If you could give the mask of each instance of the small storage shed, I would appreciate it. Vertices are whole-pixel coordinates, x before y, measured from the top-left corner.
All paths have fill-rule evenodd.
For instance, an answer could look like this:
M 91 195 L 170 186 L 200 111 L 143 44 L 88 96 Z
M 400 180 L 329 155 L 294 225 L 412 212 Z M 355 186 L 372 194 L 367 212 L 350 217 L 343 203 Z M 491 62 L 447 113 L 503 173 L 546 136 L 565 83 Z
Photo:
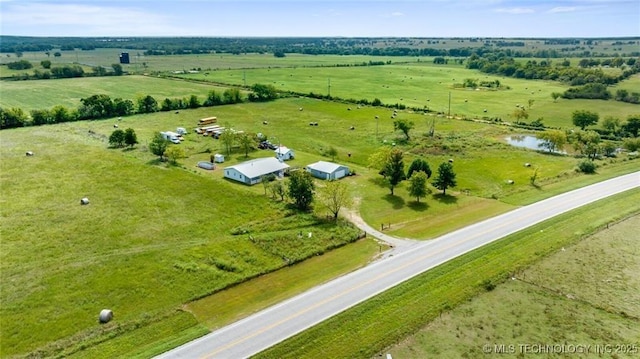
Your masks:
M 309 173 L 313 176 L 321 179 L 328 180 L 336 180 L 348 175 L 349 175 L 350 171 L 348 167 L 346 166 L 330 162 L 322 161 L 318 161 L 307 166 L 306 168 Z
M 276 157 L 280 160 L 289 160 L 294 158 L 294 151 L 290 149 L 285 146 L 280 146 L 274 150 Z
M 220 154 L 215 154 L 214 157 L 214 162 L 217 163 L 224 163 L 225 160 L 224 155 Z
M 290 167 L 290 166 L 273 157 L 267 157 L 244 162 L 237 165 L 228 167 L 224 169 L 224 177 L 236 181 L 251 185 L 261 182 L 262 176 L 273 174 L 279 177 L 284 177 L 284 171 Z

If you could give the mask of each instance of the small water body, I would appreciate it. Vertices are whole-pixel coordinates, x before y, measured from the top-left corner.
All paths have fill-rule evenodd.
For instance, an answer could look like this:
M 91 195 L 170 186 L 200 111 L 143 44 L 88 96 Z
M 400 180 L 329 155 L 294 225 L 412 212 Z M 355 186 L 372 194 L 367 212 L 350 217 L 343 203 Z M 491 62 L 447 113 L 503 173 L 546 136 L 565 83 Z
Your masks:
M 512 135 L 506 137 L 507 143 L 513 146 L 526 148 L 536 150 L 544 150 L 539 145 L 544 141 L 537 139 L 537 137 L 529 135 Z

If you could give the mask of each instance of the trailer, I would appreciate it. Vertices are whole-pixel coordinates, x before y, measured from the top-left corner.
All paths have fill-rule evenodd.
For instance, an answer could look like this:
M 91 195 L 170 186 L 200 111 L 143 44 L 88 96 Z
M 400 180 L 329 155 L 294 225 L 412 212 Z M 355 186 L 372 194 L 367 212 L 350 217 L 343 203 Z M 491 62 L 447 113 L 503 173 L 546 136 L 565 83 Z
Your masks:
M 165 131 L 167 132 L 160 132 L 163 138 L 175 144 L 180 144 L 180 136 L 176 133 L 169 131 Z

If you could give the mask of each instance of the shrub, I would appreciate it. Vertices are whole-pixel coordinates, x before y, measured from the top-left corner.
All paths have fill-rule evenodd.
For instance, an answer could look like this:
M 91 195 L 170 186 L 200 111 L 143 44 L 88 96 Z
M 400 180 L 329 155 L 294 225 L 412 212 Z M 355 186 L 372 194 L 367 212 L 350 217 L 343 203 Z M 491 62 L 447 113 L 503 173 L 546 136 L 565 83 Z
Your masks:
M 597 168 L 596 164 L 592 161 L 588 160 L 584 160 L 578 164 L 578 167 L 579 171 L 588 174 L 592 174 L 596 172 L 596 168 Z

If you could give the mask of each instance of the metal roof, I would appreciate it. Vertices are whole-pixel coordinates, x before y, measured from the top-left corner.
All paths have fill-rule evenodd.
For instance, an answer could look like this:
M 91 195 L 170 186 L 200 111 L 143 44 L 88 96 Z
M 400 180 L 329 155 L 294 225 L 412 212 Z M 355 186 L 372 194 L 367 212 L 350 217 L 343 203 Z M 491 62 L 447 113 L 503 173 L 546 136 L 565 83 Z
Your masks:
M 261 158 L 248 161 L 238 164 L 234 166 L 227 167 L 224 169 L 234 169 L 236 170 L 245 176 L 251 178 L 256 178 L 264 175 L 282 170 L 291 167 L 286 164 L 281 162 L 274 157 L 268 157 L 266 158 Z
M 345 167 L 346 169 L 346 166 L 340 165 L 335 163 L 323 161 L 318 161 L 318 162 L 307 165 L 307 168 L 310 168 L 314 170 L 326 173 L 332 173 L 339 169 L 341 167 Z

